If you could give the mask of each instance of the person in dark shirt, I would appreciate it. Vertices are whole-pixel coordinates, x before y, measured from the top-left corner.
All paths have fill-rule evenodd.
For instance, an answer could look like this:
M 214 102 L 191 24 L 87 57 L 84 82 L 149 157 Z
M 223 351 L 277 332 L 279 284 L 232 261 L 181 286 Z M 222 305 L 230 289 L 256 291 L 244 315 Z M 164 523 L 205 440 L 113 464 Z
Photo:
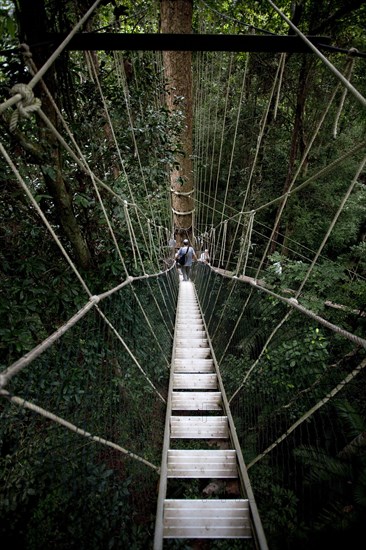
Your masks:
M 180 265 L 182 272 L 183 277 L 183 281 L 190 281 L 190 276 L 191 268 L 193 261 L 197 261 L 197 257 L 194 249 L 189 243 L 188 239 L 183 240 L 183 245 L 178 251 L 175 256 L 177 260 L 178 259 L 185 255 L 185 260 L 184 265 Z

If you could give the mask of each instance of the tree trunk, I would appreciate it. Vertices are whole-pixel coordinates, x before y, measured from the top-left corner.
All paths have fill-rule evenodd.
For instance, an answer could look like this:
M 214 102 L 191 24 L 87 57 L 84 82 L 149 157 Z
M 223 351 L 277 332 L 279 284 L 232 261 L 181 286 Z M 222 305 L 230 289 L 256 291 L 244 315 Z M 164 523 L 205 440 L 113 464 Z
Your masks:
M 91 265 L 91 255 L 86 241 L 73 211 L 72 199 L 73 193 L 63 175 L 62 166 L 62 153 L 60 145 L 56 138 L 41 121 L 40 123 L 41 133 L 40 145 L 44 150 L 43 155 L 47 160 L 47 167 L 43 171 L 44 180 L 54 204 L 58 221 L 64 233 L 71 244 L 74 253 L 75 261 L 80 268 L 88 269 Z M 50 31 L 48 18 L 46 13 L 44 0 L 35 0 L 31 3 L 26 0 L 22 0 L 18 3 L 19 9 L 20 33 L 21 41 L 30 45 L 39 43 L 39 37 Z M 42 99 L 42 110 L 57 128 L 57 117 L 48 96 L 44 93 L 41 86 L 37 86 L 34 94 Z M 51 53 L 45 45 L 31 48 L 32 58 L 37 68 L 41 68 Z M 44 80 L 53 97 L 55 97 L 57 88 L 55 74 L 55 67 L 53 66 L 46 73 Z M 72 90 L 68 90 L 71 95 Z
M 183 111 L 185 118 L 185 124 L 181 139 L 184 155 L 178 159 L 179 167 L 172 170 L 170 177 L 172 196 L 171 202 L 173 213 L 174 232 L 178 247 L 184 238 L 192 239 L 193 215 L 194 202 L 193 197 L 192 140 L 193 115 L 192 100 L 192 56 L 190 51 L 163 51 L 163 60 L 168 92 L 167 99 L 167 106 L 172 111 L 178 108 Z M 193 0 L 161 0 L 160 9 L 160 33 L 181 33 L 192 34 L 192 22 Z M 177 98 L 183 98 L 181 103 Z
M 286 179 L 282 192 L 283 195 L 288 192 L 295 170 L 295 165 L 298 154 L 305 150 L 303 130 L 303 124 L 305 104 L 307 92 L 307 85 L 308 65 L 307 60 L 304 60 L 299 76 L 299 82 L 295 115 L 294 126 L 291 143 L 289 157 L 289 161 Z M 282 211 L 284 203 L 287 199 L 286 195 L 279 204 L 273 229 L 269 254 L 273 254 L 276 248 L 279 233 Z

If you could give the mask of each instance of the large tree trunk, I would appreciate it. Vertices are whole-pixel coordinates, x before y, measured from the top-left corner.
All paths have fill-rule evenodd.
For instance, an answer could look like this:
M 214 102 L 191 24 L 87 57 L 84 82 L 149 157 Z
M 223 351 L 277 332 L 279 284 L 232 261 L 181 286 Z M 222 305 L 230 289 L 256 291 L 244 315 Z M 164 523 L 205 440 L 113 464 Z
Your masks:
M 177 108 L 184 112 L 185 120 L 185 126 L 181 136 L 182 145 L 185 154 L 177 160 L 179 164 L 179 169 L 173 169 L 170 176 L 174 230 L 179 247 L 183 238 L 192 239 L 193 215 L 194 202 L 193 195 L 192 144 L 192 122 L 193 118 L 192 97 L 192 73 L 191 60 L 192 56 L 190 51 L 164 51 L 163 56 L 165 75 L 168 87 L 167 106 L 172 111 Z M 161 33 L 183 33 L 190 34 L 192 30 L 192 22 L 193 0 L 161 0 L 160 27 Z M 183 98 L 182 102 L 177 102 L 177 98 Z
M 294 125 L 290 149 L 287 175 L 283 189 L 281 194 L 285 195 L 289 189 L 292 181 L 295 170 L 295 165 L 299 152 L 303 153 L 305 149 L 303 124 L 305 105 L 307 93 L 307 78 L 309 69 L 307 60 L 304 60 L 299 76 L 299 80 Z M 281 220 L 282 210 L 287 197 L 285 196 L 279 204 L 276 215 L 274 226 L 272 233 L 271 244 L 269 250 L 269 254 L 273 254 L 279 241 L 278 240 Z
M 60 145 L 56 138 L 41 121 L 40 123 L 41 133 L 40 144 L 43 150 L 43 157 L 48 159 L 48 166 L 43 172 L 45 183 L 54 203 L 57 217 L 64 234 L 70 242 L 74 253 L 74 259 L 78 266 L 87 269 L 91 267 L 91 255 L 86 241 L 74 213 L 72 201 L 73 192 L 63 175 L 62 164 L 62 153 Z M 20 0 L 18 3 L 21 41 L 30 45 L 39 43 L 39 37 L 50 31 L 50 22 L 46 13 L 44 0 L 34 0 L 30 2 L 26 0 Z M 57 128 L 57 116 L 51 103 L 41 86 L 36 86 L 35 95 L 42 99 L 42 110 Z M 32 58 L 37 68 L 41 68 L 52 52 L 49 52 L 46 46 L 42 45 L 38 47 L 31 47 Z M 55 98 L 57 89 L 54 66 L 47 71 L 44 80 L 51 93 Z M 72 90 L 68 90 L 71 95 Z

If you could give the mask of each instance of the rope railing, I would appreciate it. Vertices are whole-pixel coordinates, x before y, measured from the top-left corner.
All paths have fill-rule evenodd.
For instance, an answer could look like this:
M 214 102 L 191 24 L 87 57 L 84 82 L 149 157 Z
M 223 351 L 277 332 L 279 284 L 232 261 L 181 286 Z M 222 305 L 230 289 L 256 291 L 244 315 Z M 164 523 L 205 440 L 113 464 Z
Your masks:
M 11 404 L 24 408 L 69 430 L 91 442 L 105 446 L 158 472 L 159 468 L 142 456 L 141 450 L 153 447 L 154 430 L 149 435 L 143 429 L 138 436 L 133 430 L 133 409 L 137 407 L 149 414 L 149 406 L 153 407 L 154 413 L 160 412 L 153 424 L 163 429 L 167 386 L 168 380 L 167 358 L 171 351 L 173 332 L 174 305 L 177 298 L 177 281 L 175 272 L 171 269 L 159 275 L 130 278 L 113 289 L 99 296 L 94 296 L 67 322 L 42 343 L 3 371 L 0 378 L 1 384 L 0 395 Z M 105 406 L 112 403 L 116 410 L 112 412 L 113 418 L 118 416 L 117 410 L 128 400 L 132 410 L 124 411 L 119 422 L 122 436 L 126 441 L 126 445 L 121 445 L 115 441 L 111 432 L 109 438 L 93 435 L 99 423 L 81 417 L 82 411 L 87 415 L 93 395 L 88 395 L 88 386 L 102 376 L 100 401 L 93 413 L 102 427 L 104 422 Z M 74 377 L 78 387 L 79 395 L 84 395 L 76 414 L 72 404 L 63 403 L 56 394 L 48 392 L 46 388 L 59 385 L 65 366 L 68 373 L 65 379 L 66 387 Z M 131 375 L 135 367 L 144 381 L 137 382 L 138 377 Z M 146 348 L 155 356 L 152 364 L 146 353 Z M 137 446 L 135 441 L 139 440 L 140 453 L 130 449 Z M 149 296 L 152 291 L 157 300 L 151 301 Z M 155 456 L 156 463 L 160 461 L 159 450 Z M 19 394 L 23 386 L 24 396 L 20 397 L 14 394 Z M 123 426 L 130 424 L 129 433 Z M 149 334 L 150 330 L 156 335 L 155 339 Z M 70 422 L 70 415 L 74 415 L 75 420 Z M 138 285 L 138 298 L 134 288 Z M 140 391 L 135 387 L 136 381 L 140 387 Z M 141 400 L 140 406 L 133 403 Z M 175 295 L 170 294 L 175 288 Z M 52 363 L 52 370 L 47 368 Z
M 44 417 L 64 427 L 77 434 L 97 443 L 105 445 L 122 453 L 133 459 L 139 461 L 145 465 L 159 472 L 159 467 L 158 467 L 141 457 L 135 454 L 112 442 L 91 434 L 54 414 L 19 397 L 11 395 L 10 393 L 4 390 L 0 390 L 0 395 L 4 397 L 9 401 L 23 408 L 23 407 Z
M 267 0 L 272 7 L 289 26 L 307 45 L 326 66 L 328 70 L 334 74 L 351 94 L 360 102 L 363 107 L 366 107 L 366 100 L 360 92 L 350 83 L 349 79 L 344 76 L 336 68 L 319 50 L 296 26 L 294 23 L 289 20 L 286 16 L 276 5 L 272 0 Z
M 308 420 L 311 416 L 323 406 L 331 399 L 335 397 L 344 387 L 347 384 L 351 381 L 360 373 L 362 369 L 366 367 L 366 360 L 365 360 L 359 365 L 327 395 L 319 402 L 301 417 L 292 425 L 287 429 L 286 433 L 276 440 L 273 444 L 254 459 L 251 463 L 247 465 L 248 469 L 260 460 L 262 459 L 283 441 L 287 437 L 300 425 L 304 422 Z
M 358 418 L 356 410 L 365 403 L 360 391 L 365 381 L 365 359 L 366 341 L 359 332 L 353 334 L 334 321 L 349 322 L 349 312 L 330 311 L 328 320 L 303 306 L 294 298 L 287 299 L 250 277 L 236 277 L 209 265 L 197 265 L 195 272 L 195 284 L 220 370 L 246 464 L 250 470 L 250 478 L 262 520 L 274 508 L 268 503 L 275 499 L 294 499 L 298 504 L 293 511 L 297 526 L 303 521 L 312 531 L 317 520 L 318 502 L 321 510 L 331 504 L 332 484 L 332 465 L 336 466 L 344 448 L 360 432 L 351 429 L 351 418 Z M 317 469 L 329 475 L 329 490 L 325 479 L 310 474 Z M 333 479 L 341 493 L 347 492 L 344 479 Z M 340 461 L 339 467 L 348 468 L 349 462 Z M 225 322 L 220 316 L 225 309 Z M 359 452 L 354 449 L 354 460 Z
M 135 281 L 146 280 L 150 278 L 146 275 L 142 277 L 128 277 L 128 279 L 114 288 L 99 295 L 90 297 L 89 302 L 85 305 L 61 327 L 32 350 L 4 370 L 0 375 L 0 388 L 5 387 L 12 377 L 19 373 L 23 368 L 27 366 L 49 348 L 70 329 L 95 306 L 104 299 L 111 296 L 125 287 L 131 284 Z M 152 328 L 143 308 L 138 301 L 147 324 L 153 334 L 155 330 Z M 115 330 L 97 306 L 97 309 L 111 329 Z M 136 363 L 139 369 L 143 372 L 143 370 L 131 352 L 131 357 Z M 116 333 L 117 337 L 124 343 L 119 334 Z M 156 278 L 158 275 L 152 275 L 151 278 Z M 162 314 L 162 310 L 159 308 L 160 314 Z
M 31 91 L 36 84 L 37 84 L 59 56 L 64 50 L 71 40 L 93 13 L 101 2 L 101 0 L 96 0 L 90 8 L 74 27 L 68 35 L 56 49 L 47 61 L 33 77 L 27 86 Z M 9 107 L 23 100 L 23 95 L 16 91 L 12 98 L 4 102 L 0 106 L 0 114 Z
M 27 87 L 13 87 L 14 96 L 0 105 L 0 114 L 13 105 L 18 105 L 10 118 L 10 129 L 15 135 L 20 118 L 35 112 L 69 157 L 89 179 L 126 280 L 97 295 L 83 276 L 34 197 L 32 191 L 5 147 L 0 143 L 1 154 L 79 282 L 89 301 L 48 337 L 0 373 L 0 393 L 5 404 L 6 429 L 27 414 L 20 436 L 29 442 L 32 432 L 43 455 L 57 454 L 59 447 L 68 455 L 68 463 L 80 466 L 77 477 L 87 466 L 111 468 L 122 479 L 132 479 L 131 500 L 154 494 L 155 480 L 144 476 L 143 469 L 158 471 L 161 448 L 178 279 L 172 250 L 167 251 L 169 216 L 195 213 L 193 235 L 199 223 L 202 227 L 202 243 L 210 243 L 211 264 L 196 267 L 195 281 L 238 431 L 238 436 L 259 487 L 269 460 L 273 465 L 273 487 L 299 489 L 284 477 L 305 445 L 318 445 L 318 434 L 312 438 L 319 426 L 325 426 L 321 437 L 341 429 L 340 418 L 332 419 L 338 397 L 354 396 L 355 378 L 364 376 L 366 339 L 348 329 L 347 308 L 329 312 L 329 320 L 301 304 L 303 289 L 364 169 L 366 159 L 362 160 L 328 227 L 322 243 L 306 259 L 310 266 L 293 298 L 286 298 L 261 281 L 270 241 L 274 235 L 256 215 L 281 202 L 280 217 L 289 199 L 364 150 L 365 140 L 295 186 L 339 87 L 337 86 L 309 141 L 287 192 L 257 205 L 251 194 L 270 112 L 278 118 L 286 57 L 281 55 L 268 96 L 262 95 L 252 127 L 261 126 L 256 144 L 248 140 L 248 158 L 253 160 L 246 179 L 235 179 L 239 133 L 246 107 L 247 78 L 250 74 L 252 57 L 239 60 L 232 53 L 218 71 L 221 80 L 226 70 L 225 88 L 219 86 L 220 102 L 210 95 L 210 87 L 200 88 L 201 79 L 213 83 L 215 69 L 207 66 L 210 55 L 200 56 L 196 112 L 199 125 L 196 136 L 198 189 L 187 193 L 173 191 L 175 195 L 194 196 L 194 208 L 189 212 L 154 210 L 135 128 L 131 92 L 124 72 L 118 72 L 131 139 L 140 176 L 137 186 L 131 182 L 96 66 L 88 53 L 86 59 L 91 78 L 100 95 L 127 194 L 123 196 L 95 174 L 60 111 L 41 79 L 98 4 L 98 0 L 39 71 L 33 66 L 33 76 Z M 47 117 L 31 89 L 39 82 L 47 94 L 67 135 L 66 139 Z M 244 182 L 236 204 L 243 203 L 240 208 L 228 206 L 231 182 Z M 365 101 L 344 76 L 332 69 L 337 78 L 365 106 Z M 101 190 L 118 203 L 119 223 L 115 222 L 115 210 L 107 208 Z M 129 256 L 119 242 L 118 224 L 122 224 Z M 302 376 L 308 356 L 313 363 L 310 380 Z M 261 239 L 261 253 L 250 255 L 254 237 Z M 145 114 L 140 94 L 137 107 L 142 121 Z M 241 82 L 240 95 L 232 100 L 235 83 Z M 294 475 L 298 481 L 307 468 L 299 468 Z M 145 501 L 140 510 L 151 516 L 149 506 Z M 169 202 L 173 190 L 166 184 L 165 193 Z M 47 444 L 36 438 L 45 429 Z M 116 56 L 116 65 L 123 66 L 123 60 Z M 152 100 L 159 105 L 158 91 Z M 131 276 L 133 270 L 144 275 Z M 287 360 L 280 368 L 281 356 Z M 160 74 L 162 95 L 164 83 Z M 340 108 L 344 108 L 344 92 Z

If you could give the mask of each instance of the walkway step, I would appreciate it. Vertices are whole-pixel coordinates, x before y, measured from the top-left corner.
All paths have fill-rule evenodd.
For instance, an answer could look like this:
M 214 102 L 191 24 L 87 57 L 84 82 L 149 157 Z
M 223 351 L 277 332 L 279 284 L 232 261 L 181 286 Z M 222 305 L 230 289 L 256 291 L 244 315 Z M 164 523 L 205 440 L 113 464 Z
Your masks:
M 192 333 L 192 335 L 197 332 L 199 333 L 200 332 L 204 333 L 204 326 L 200 324 L 198 324 L 191 322 L 187 322 L 185 323 L 180 323 L 176 326 L 176 330 L 177 336 L 182 336 L 188 338 L 189 338 Z M 202 335 L 205 336 L 205 334 Z
M 251 538 L 248 501 L 246 499 L 234 500 L 193 500 L 165 499 L 164 504 L 164 538 Z
M 181 330 L 181 329 L 176 332 L 176 338 L 179 340 L 184 339 L 188 340 L 187 339 L 191 340 L 192 338 L 197 339 L 206 339 L 206 332 L 205 330 L 190 328 L 186 328 L 188 329 Z
M 171 416 L 170 420 L 171 432 L 171 437 L 177 439 L 228 439 L 228 422 L 226 416 L 215 417 L 199 416 Z
M 200 330 L 204 330 L 204 326 L 201 321 L 201 317 L 191 317 L 183 319 L 180 316 L 179 321 L 176 322 L 175 330 L 181 332 L 182 330 L 185 334 L 186 331 L 199 329 Z
M 238 478 L 238 473 L 236 459 L 236 454 L 235 450 L 168 450 L 168 477 L 177 478 Z
M 214 364 L 212 359 L 199 358 L 199 359 L 194 358 L 192 359 L 183 359 L 175 358 L 174 365 L 174 372 L 183 372 L 187 371 L 192 372 L 214 372 Z
M 201 314 L 198 310 L 191 310 L 186 312 L 182 312 L 178 309 L 177 313 L 177 317 L 179 317 L 179 322 L 186 321 L 184 320 L 190 319 L 194 319 L 201 323 L 202 319 Z
M 177 348 L 176 351 L 176 357 L 180 359 L 183 358 L 189 358 L 196 357 L 200 359 L 204 358 L 208 358 L 210 355 L 210 349 L 209 347 L 203 348 L 196 348 L 193 350 L 186 346 L 187 347 Z
M 190 349 L 195 348 L 208 348 L 208 341 L 205 337 L 205 339 L 200 338 L 177 338 L 176 340 L 176 344 L 177 348 L 183 347 L 181 348 L 189 347 Z
M 210 357 L 194 357 L 190 359 L 185 359 L 177 357 L 175 357 L 174 362 L 175 365 L 208 365 L 213 366 L 214 363 L 212 358 Z
M 216 373 L 212 374 L 173 374 L 173 389 L 217 389 L 217 377 Z
M 156 521 L 154 540 L 154 550 L 164 550 L 164 544 L 170 547 L 169 539 L 198 539 L 236 539 L 253 538 L 252 523 L 254 517 L 249 511 L 249 501 L 241 497 L 246 496 L 243 485 L 243 458 L 235 433 L 230 431 L 233 425 L 228 404 L 223 391 L 221 381 L 206 327 L 192 282 L 180 282 L 175 325 L 174 341 L 167 406 Z M 206 483 L 209 489 L 213 481 L 226 488 L 228 497 L 230 482 L 238 487 L 240 498 L 222 499 L 220 495 L 211 494 L 209 498 L 202 498 L 203 494 L 201 484 Z M 184 494 L 188 480 L 197 480 L 191 487 L 195 498 L 179 499 L 169 499 L 165 497 Z M 230 548 L 229 540 L 225 547 Z
M 191 391 L 181 392 L 174 391 L 172 394 L 172 410 L 176 411 L 179 410 L 200 410 L 204 411 L 211 410 L 221 410 L 221 392 L 195 392 Z

